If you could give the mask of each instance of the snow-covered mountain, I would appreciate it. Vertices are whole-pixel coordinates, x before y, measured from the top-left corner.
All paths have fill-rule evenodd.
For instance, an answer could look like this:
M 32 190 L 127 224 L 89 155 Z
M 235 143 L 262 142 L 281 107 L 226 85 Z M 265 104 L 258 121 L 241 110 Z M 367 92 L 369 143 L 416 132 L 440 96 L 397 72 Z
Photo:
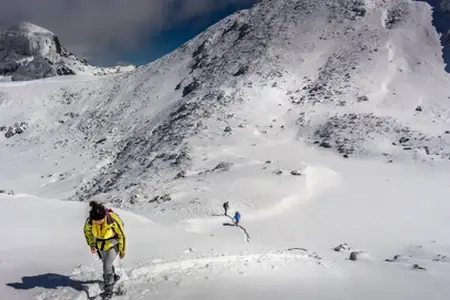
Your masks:
M 89 65 L 85 59 L 80 59 L 66 49 L 60 42 L 59 38 L 53 33 L 43 28 L 33 24 L 25 22 L 21 22 L 13 26 L 4 32 L 0 34 L 0 76 L 6 77 L 14 81 L 30 80 L 51 77 L 61 75 L 69 75 L 84 74 L 101 75 L 134 70 L 134 66 L 126 66 L 106 68 L 102 68 Z
M 173 180 L 206 167 L 197 159 L 203 155 L 202 144 L 221 146 L 241 139 L 245 142 L 286 138 L 295 143 L 301 140 L 310 145 L 336 152 L 347 158 L 362 157 L 377 157 L 385 161 L 415 160 L 424 161 L 449 160 L 450 154 L 448 76 L 443 69 L 438 35 L 432 25 L 430 12 L 426 4 L 413 1 L 334 1 L 326 2 L 300 1 L 263 1 L 251 9 L 238 12 L 216 24 L 172 53 L 136 71 L 93 80 L 89 77 L 66 81 L 35 82 L 28 84 L 5 84 L 0 87 L 3 108 L 9 112 L 0 118 L 6 136 L 2 143 L 14 153 L 21 152 L 20 160 L 41 160 L 41 170 L 58 170 L 73 179 L 68 197 L 84 199 L 104 193 L 120 202 L 148 202 L 149 199 L 134 200 Z M 43 31 L 52 41 L 48 47 L 34 45 L 45 57 L 60 56 L 53 34 Z M 83 157 L 83 163 L 74 163 L 73 154 Z M 47 175 L 28 171 L 27 175 L 39 178 Z M 23 51 L 25 56 L 33 53 L 26 46 Z M 33 145 L 34 151 L 20 152 Z M 74 187 L 78 195 L 71 194 Z
M 0 227 L 14 226 L 21 237 L 16 242 L 11 231 L 0 232 L 2 240 L 14 240 L 0 246 L 5 272 L 0 272 L 0 297 L 24 299 L 28 288 L 36 291 L 38 299 L 91 299 L 99 288 L 88 279 L 100 278 L 98 262 L 93 261 L 76 226 L 82 226 L 87 200 L 94 199 L 138 214 L 152 221 L 122 210 L 130 235 L 130 253 L 121 269 L 131 289 L 123 299 L 226 299 L 233 298 L 268 299 L 279 297 L 286 299 L 405 299 L 448 299 L 449 218 L 450 110 L 450 76 L 445 72 L 439 35 L 433 26 L 432 9 L 426 2 L 385 0 L 263 0 L 253 7 L 227 17 L 171 53 L 132 72 L 102 76 L 64 76 L 25 82 L 0 83 L 0 128 L 4 136 L 0 136 L 0 190 Z M 230 218 L 222 215 L 221 203 L 229 199 L 232 211 L 242 212 L 242 228 L 229 226 Z M 34 247 L 46 255 L 23 262 L 28 250 Z M 31 227 L 46 234 L 24 240 Z M 45 272 L 65 273 L 53 282 Z M 64 203 L 41 199 L 77 200 Z
M 72 199 L 84 199 L 103 194 L 113 201 L 128 204 L 148 203 L 150 199 L 140 198 L 153 193 L 174 180 L 215 167 L 215 162 L 199 159 L 208 155 L 204 147 L 220 149 L 231 143 L 257 144 L 267 140 L 287 139 L 293 143 L 304 142 L 310 146 L 338 153 L 345 158 L 369 157 L 388 162 L 415 161 L 448 161 L 450 157 L 449 98 L 447 88 L 450 82 L 448 74 L 444 72 L 438 35 L 433 27 L 429 5 L 413 1 L 326 1 L 280 1 L 263 1 L 251 9 L 238 12 L 219 22 L 175 51 L 152 63 L 133 72 L 95 79 L 88 77 L 66 80 L 59 79 L 16 84 L 5 83 L 0 88 L 2 108 L 9 113 L 1 116 L 4 151 L 14 153 L 13 157 L 2 155 L 7 164 L 14 164 L 14 158 L 23 161 L 40 161 L 39 171 L 25 170 L 28 175 L 42 182 L 37 186 L 28 186 L 26 190 L 34 194 L 47 189 L 55 190 L 41 170 L 60 173 L 64 183 L 71 182 L 64 195 Z M 46 57 L 59 56 L 57 43 L 53 40 L 47 48 L 39 44 L 34 46 Z M 18 186 L 4 183 L 10 189 L 24 189 Z M 23 47 L 25 56 L 31 54 L 28 47 Z M 82 158 L 81 162 L 73 159 L 73 154 Z M 48 39 L 54 39 L 52 34 L 44 32 Z

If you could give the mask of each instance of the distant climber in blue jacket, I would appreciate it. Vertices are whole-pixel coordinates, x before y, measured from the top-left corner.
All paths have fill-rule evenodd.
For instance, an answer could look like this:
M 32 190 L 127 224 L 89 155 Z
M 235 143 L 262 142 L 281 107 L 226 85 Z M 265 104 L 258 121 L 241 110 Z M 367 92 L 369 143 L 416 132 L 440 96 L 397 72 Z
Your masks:
M 239 226 L 239 222 L 241 218 L 241 214 L 237 211 L 236 211 L 234 216 L 234 220 L 235 226 Z

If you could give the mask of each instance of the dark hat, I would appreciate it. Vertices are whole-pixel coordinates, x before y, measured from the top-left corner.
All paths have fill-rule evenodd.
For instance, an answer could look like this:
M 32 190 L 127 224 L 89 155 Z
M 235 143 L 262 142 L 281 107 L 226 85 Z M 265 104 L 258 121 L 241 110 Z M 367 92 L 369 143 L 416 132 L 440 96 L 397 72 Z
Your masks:
M 91 201 L 90 204 L 91 208 L 92 206 L 90 213 L 90 218 L 93 220 L 101 220 L 105 218 L 106 214 L 106 210 L 104 206 L 94 201 Z

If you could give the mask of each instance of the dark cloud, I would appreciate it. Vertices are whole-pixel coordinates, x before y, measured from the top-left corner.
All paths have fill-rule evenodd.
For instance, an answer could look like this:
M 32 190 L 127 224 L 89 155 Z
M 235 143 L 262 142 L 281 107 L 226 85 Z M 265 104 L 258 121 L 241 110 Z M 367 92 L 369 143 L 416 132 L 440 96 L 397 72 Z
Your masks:
M 63 43 L 69 50 L 78 54 L 90 56 L 94 53 L 114 49 L 114 51 L 134 49 L 144 42 L 153 34 L 164 28 L 190 18 L 216 10 L 229 4 L 249 3 L 253 0 L 1 0 L 0 19 L 0 30 L 3 30 L 20 21 L 27 21 L 46 28 L 58 35 Z

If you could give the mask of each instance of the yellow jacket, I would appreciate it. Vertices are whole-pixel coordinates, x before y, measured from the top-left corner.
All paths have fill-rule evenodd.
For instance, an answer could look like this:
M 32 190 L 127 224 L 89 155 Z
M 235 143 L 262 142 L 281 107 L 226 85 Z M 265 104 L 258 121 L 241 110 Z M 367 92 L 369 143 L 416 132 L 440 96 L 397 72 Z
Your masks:
M 123 229 L 123 223 L 119 216 L 115 213 L 111 211 L 108 211 L 104 223 L 100 225 L 94 222 L 88 217 L 85 223 L 84 228 L 84 233 L 87 244 L 92 248 L 94 248 L 106 251 L 118 244 L 119 253 L 124 255 L 126 248 L 126 238 L 125 233 Z

